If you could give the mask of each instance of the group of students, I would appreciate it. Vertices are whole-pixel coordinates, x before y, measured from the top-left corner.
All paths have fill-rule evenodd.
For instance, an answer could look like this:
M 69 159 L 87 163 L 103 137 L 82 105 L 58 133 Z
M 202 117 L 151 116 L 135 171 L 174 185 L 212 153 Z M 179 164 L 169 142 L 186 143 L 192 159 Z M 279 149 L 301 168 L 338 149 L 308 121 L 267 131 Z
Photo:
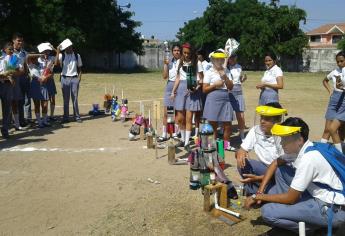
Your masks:
M 42 128 L 51 126 L 49 121 L 55 121 L 54 113 L 55 109 L 55 96 L 57 92 L 54 80 L 54 66 L 61 67 L 61 77 L 60 77 L 63 99 L 63 104 L 64 110 L 62 123 L 69 122 L 69 106 L 70 96 L 72 98 L 74 117 L 77 122 L 81 122 L 78 106 L 78 97 L 79 85 L 81 78 L 81 71 L 82 63 L 80 55 L 73 51 L 73 43 L 68 39 L 64 40 L 56 49 L 48 42 L 42 43 L 37 46 L 38 53 L 27 53 L 24 49 L 24 39 L 21 34 L 15 33 L 12 38 L 12 41 L 6 43 L 1 51 L 0 64 L 0 96 L 3 116 L 1 132 L 3 138 L 9 138 L 9 131 L 13 120 L 15 130 L 20 131 L 32 121 L 31 100 L 33 100 L 34 106 L 34 112 L 36 116 L 37 126 Z M 48 118 L 48 102 L 50 102 L 50 115 Z
M 176 147 L 184 147 L 186 151 L 190 151 L 189 140 L 192 133 L 193 120 L 195 125 L 195 136 L 198 135 L 200 119 L 204 118 L 208 120 L 216 131 L 221 123 L 224 133 L 224 146 L 226 150 L 235 151 L 236 149 L 230 145 L 231 127 L 235 112 L 238 125 L 240 138 L 244 140 L 245 120 L 244 116 L 245 106 L 242 84 L 248 77 L 242 72 L 242 68 L 237 62 L 237 55 L 232 55 L 228 56 L 223 49 L 219 49 L 209 54 L 210 62 L 206 61 L 207 57 L 205 51 L 201 49 L 195 52 L 193 48 L 189 43 L 185 43 L 181 47 L 177 44 L 172 46 L 172 59 L 164 60 L 163 77 L 167 82 L 164 97 L 164 103 L 165 111 L 162 134 L 159 140 L 163 141 L 167 140 L 166 123 L 166 115 L 167 107 L 174 107 L 176 114 L 176 119 L 177 129 L 181 137 Z M 265 104 L 279 101 L 278 90 L 283 88 L 283 72 L 276 64 L 276 57 L 272 54 L 267 54 L 265 58 L 265 63 L 268 68 L 265 73 L 260 84 L 255 87 L 261 90 L 259 100 L 259 104 Z M 185 71 L 188 66 L 192 68 L 192 74 L 196 77 L 197 83 L 194 87 L 187 88 L 187 71 Z
M 244 192 L 247 197 L 244 206 L 248 209 L 254 206 L 261 207 L 262 216 L 265 221 L 273 226 L 298 232 L 300 222 L 304 222 L 307 233 L 311 233 L 320 228 L 328 227 L 328 231 L 345 223 L 345 157 L 342 153 L 340 142 L 344 137 L 342 126 L 345 121 L 345 98 L 344 94 L 345 64 L 345 52 L 341 51 L 335 56 L 338 68 L 330 73 L 324 80 L 323 84 L 331 95 L 326 114 L 326 123 L 324 132 L 320 143 L 314 143 L 309 140 L 309 127 L 302 119 L 295 117 L 288 118 L 284 121 L 287 111 L 279 103 L 279 90 L 284 88 L 283 72 L 276 64 L 276 57 L 272 54 L 267 53 L 264 61 L 267 68 L 260 82 L 256 88 L 261 90 L 256 110 L 257 118 L 255 124 L 245 137 L 241 135 L 242 142 L 235 155 L 238 171 L 244 185 Z M 229 56 L 220 48 L 209 55 L 210 63 L 204 62 L 205 57 L 199 56 L 198 63 L 193 55 L 192 47 L 188 44 L 184 44 L 181 49 L 177 44 L 172 47 L 173 58 L 164 64 L 163 77 L 168 80 L 165 92 L 164 106 L 175 106 L 177 120 L 181 134 L 181 141 L 178 145 L 188 146 L 193 114 L 195 118 L 196 135 L 200 117 L 207 119 L 212 125 L 215 131 L 221 123 L 224 128 L 225 149 L 229 144 L 229 140 L 231 133 L 231 123 L 235 110 L 240 128 L 244 128 L 244 103 L 241 83 L 246 79 L 242 74 L 242 69 L 236 62 L 236 56 Z M 192 90 L 186 89 L 185 74 L 182 67 L 187 64 L 193 64 L 198 78 L 198 86 Z M 334 86 L 333 92 L 328 84 L 329 80 L 333 80 Z M 255 153 L 257 158 L 253 159 L 249 157 L 252 149 Z M 335 145 L 326 144 L 331 136 Z M 162 139 L 166 139 L 166 135 L 164 125 Z

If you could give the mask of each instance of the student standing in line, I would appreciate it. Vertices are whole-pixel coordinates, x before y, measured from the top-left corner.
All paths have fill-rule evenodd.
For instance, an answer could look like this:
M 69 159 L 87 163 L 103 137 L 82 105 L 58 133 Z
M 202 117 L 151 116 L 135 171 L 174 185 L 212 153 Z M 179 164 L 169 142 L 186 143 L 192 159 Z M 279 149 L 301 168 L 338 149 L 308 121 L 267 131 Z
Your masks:
M 49 127 L 51 126 L 48 121 L 47 113 L 49 96 L 48 94 L 47 83 L 48 79 L 53 75 L 51 70 L 42 71 L 38 62 L 38 58 L 41 55 L 37 55 L 28 55 L 27 60 L 27 65 L 32 79 L 30 89 L 30 96 L 34 101 L 35 109 L 35 113 L 39 129 L 40 128 Z M 41 117 L 40 106 L 42 109 L 42 115 Z
M 345 66 L 345 51 L 340 51 L 336 56 L 336 60 L 338 67 L 326 76 L 327 77 L 323 80 L 323 84 L 331 96 L 329 102 L 325 116 L 326 120 L 325 128 L 322 137 L 321 142 L 327 143 L 331 135 L 334 144 L 337 149 L 342 152 L 341 140 L 339 134 L 339 130 L 340 126 L 344 123 L 345 119 L 345 95 L 343 85 L 343 83 L 341 79 L 342 75 L 342 70 Z M 329 80 L 332 80 L 334 87 L 332 93 L 330 87 L 328 83 Z
M 228 90 L 231 90 L 233 87 L 233 82 L 227 77 L 228 71 L 223 65 L 227 56 L 223 51 L 219 49 L 209 55 L 212 63 L 212 67 L 205 72 L 203 83 L 203 91 L 207 96 L 205 104 L 203 113 L 203 117 L 209 121 L 215 131 L 217 131 L 219 121 L 223 124 L 224 132 L 224 149 L 227 150 L 230 146 L 231 124 L 233 117 L 233 110 L 230 101 Z M 215 132 L 215 136 L 216 138 L 217 132 Z
M 237 62 L 237 56 L 232 54 L 229 58 L 228 63 L 228 68 L 229 72 L 228 76 L 230 80 L 232 80 L 234 85 L 233 89 L 229 91 L 229 95 L 231 104 L 236 114 L 236 118 L 238 123 L 240 136 L 241 140 L 245 139 L 244 138 L 245 122 L 244 114 L 245 108 L 245 102 L 243 94 L 242 84 L 247 78 L 246 74 L 242 74 L 242 67 Z
M 39 54 L 40 53 L 44 54 L 38 58 L 39 67 L 40 67 L 41 72 L 42 74 L 44 70 L 48 69 L 52 72 L 53 72 L 53 68 L 55 60 L 55 57 L 51 55 L 52 51 L 54 50 L 52 46 L 49 42 L 48 42 L 38 45 Z M 57 93 L 56 87 L 54 79 L 54 75 L 55 74 L 51 73 L 51 77 L 47 78 L 46 84 L 48 92 L 50 105 L 50 115 L 49 119 L 50 121 L 54 121 L 55 120 L 54 116 L 55 106 L 55 96 Z
M 79 87 L 81 79 L 82 71 L 81 73 L 82 61 L 80 55 L 74 51 L 72 42 L 68 39 L 65 39 L 57 48 L 57 55 L 55 59 L 55 66 L 59 66 L 62 68 L 61 77 L 61 83 L 63 98 L 63 102 L 64 112 L 63 116 L 62 123 L 69 123 L 69 102 L 71 97 L 72 99 L 74 118 L 76 122 L 81 123 L 82 121 L 80 117 L 78 103 L 78 99 Z
M 193 111 L 201 111 L 201 99 L 200 94 L 194 93 L 191 88 L 187 89 L 187 74 L 191 74 L 189 75 L 196 79 L 197 73 L 202 79 L 202 66 L 198 62 L 195 54 L 190 44 L 186 43 L 182 45 L 182 55 L 179 61 L 177 70 L 177 74 L 174 86 L 171 94 L 171 98 L 174 99 L 174 104 L 176 112 L 177 123 L 178 123 L 181 135 L 181 138 L 178 144 L 176 144 L 176 147 L 184 147 L 185 151 L 190 151 L 189 146 L 189 139 L 191 135 L 192 126 L 191 122 L 193 114 Z M 188 109 L 188 121 L 186 127 L 186 109 Z
M 30 91 L 30 79 L 28 76 L 26 65 L 25 65 L 27 53 L 23 48 L 24 44 L 24 39 L 22 34 L 18 33 L 13 33 L 12 39 L 14 50 L 14 55 L 17 56 L 20 69 L 18 76 L 15 77 L 17 84 L 14 88 L 14 92 L 13 96 L 14 100 L 14 105 L 16 109 L 13 109 L 13 113 L 14 115 L 18 114 L 19 118 L 18 117 L 20 126 L 16 126 L 16 130 L 21 130 L 21 127 L 27 126 L 27 121 L 30 121 L 32 118 L 31 103 L 31 99 L 29 95 Z
M 277 59 L 275 55 L 270 53 L 266 53 L 265 60 L 265 64 L 267 69 L 264 74 L 264 75 L 261 80 L 261 83 L 256 86 L 257 89 L 261 89 L 261 91 L 259 99 L 259 105 L 266 105 L 267 103 L 278 102 L 279 104 L 279 99 L 278 90 L 282 89 L 284 88 L 283 77 L 283 73 L 280 67 L 279 68 L 276 64 Z
M 163 79 L 168 81 L 165 89 L 164 98 L 164 113 L 163 118 L 162 135 L 158 139 L 159 142 L 163 142 L 167 140 L 167 107 L 170 106 L 174 107 L 174 102 L 170 98 L 175 81 L 177 72 L 178 61 L 180 58 L 181 53 L 181 49 L 180 45 L 176 44 L 175 43 L 172 47 L 172 52 L 173 58 L 170 60 L 166 60 L 164 61 L 163 72 Z

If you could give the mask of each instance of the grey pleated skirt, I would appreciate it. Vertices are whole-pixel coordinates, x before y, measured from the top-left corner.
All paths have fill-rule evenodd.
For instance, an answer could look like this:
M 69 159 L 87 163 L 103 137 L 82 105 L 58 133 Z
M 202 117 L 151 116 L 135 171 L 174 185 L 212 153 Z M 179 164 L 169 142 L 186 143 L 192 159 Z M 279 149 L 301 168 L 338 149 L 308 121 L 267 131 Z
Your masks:
M 333 92 L 330 98 L 325 117 L 328 120 L 332 120 L 336 119 L 338 120 L 345 121 L 345 92 L 333 91 Z
M 245 103 L 242 89 L 241 85 L 234 85 L 234 88 L 230 91 L 229 96 L 232 107 L 235 112 L 244 112 L 245 110 Z
M 201 96 L 202 94 L 200 90 L 200 89 L 192 93 L 190 91 L 188 95 L 187 94 L 185 109 L 188 111 L 192 111 L 194 112 L 203 110 L 202 109 L 202 100 Z
M 209 93 L 207 96 L 205 104 L 203 113 L 203 117 L 209 121 L 226 122 L 231 122 L 233 119 L 233 110 L 230 102 L 228 90 L 222 89 L 218 89 L 220 90 L 215 90 Z
M 176 93 L 176 96 L 174 100 L 174 106 L 176 111 L 184 111 L 185 109 L 187 94 L 188 93 L 187 86 L 187 81 L 185 80 L 180 80 Z
M 168 81 L 166 85 L 166 87 L 164 93 L 164 106 L 166 107 L 170 106 L 174 106 L 174 102 L 171 98 L 170 99 L 171 95 L 174 85 L 175 81 Z
M 41 85 L 37 78 L 38 77 L 34 77 L 31 82 L 30 93 L 30 97 L 34 100 L 49 100 L 49 96 L 48 92 L 47 85 L 46 83 L 42 84 Z
M 278 91 L 273 89 L 267 88 L 266 88 L 261 91 L 259 99 L 259 105 L 265 105 L 269 103 L 278 102 L 279 102 L 279 98 Z

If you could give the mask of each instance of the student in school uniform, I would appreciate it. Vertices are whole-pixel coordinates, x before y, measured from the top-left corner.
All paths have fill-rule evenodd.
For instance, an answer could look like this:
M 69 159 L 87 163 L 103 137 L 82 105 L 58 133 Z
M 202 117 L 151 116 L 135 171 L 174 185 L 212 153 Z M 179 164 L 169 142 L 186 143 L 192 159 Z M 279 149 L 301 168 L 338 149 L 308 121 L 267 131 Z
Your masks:
M 175 82 L 177 71 L 178 61 L 180 58 L 181 53 L 181 49 L 180 45 L 176 44 L 175 44 L 173 45 L 172 46 L 172 52 L 173 58 L 170 60 L 166 60 L 164 61 L 163 72 L 163 79 L 168 81 L 167 82 L 167 83 L 164 94 L 164 115 L 163 120 L 162 135 L 158 139 L 159 143 L 167 140 L 167 107 L 170 106 L 174 107 L 174 102 L 170 98 L 173 87 Z
M 72 43 L 69 39 L 65 39 L 57 48 L 57 56 L 55 59 L 55 66 L 59 66 L 62 68 L 61 77 L 61 83 L 63 98 L 63 103 L 64 111 L 62 123 L 66 123 L 69 122 L 69 106 L 70 96 L 72 99 L 74 117 L 76 122 L 81 123 L 82 121 L 80 117 L 78 103 L 78 95 L 82 72 L 81 73 L 82 61 L 80 55 L 74 52 Z
M 40 53 L 44 54 L 38 58 L 39 67 L 40 67 L 41 72 L 42 74 L 44 70 L 48 68 L 52 71 L 53 71 L 54 61 L 55 63 L 55 57 L 51 55 L 51 54 L 54 49 L 50 43 L 46 42 L 47 43 L 41 43 L 41 44 L 37 46 L 39 53 Z M 54 75 L 55 74 L 51 73 L 51 77 L 47 79 L 46 84 L 48 92 L 50 105 L 50 115 L 49 119 L 50 121 L 54 121 L 55 120 L 54 116 L 55 106 L 55 96 L 57 93 L 56 87 L 54 79 Z
M 11 55 L 11 51 L 13 51 L 13 47 L 11 42 L 8 43 L 4 45 L 4 52 L 1 53 L 0 58 L 0 95 L 2 110 L 2 118 L 3 116 L 2 123 L 1 134 L 4 139 L 8 139 L 9 137 L 9 131 L 11 120 L 11 108 L 12 104 L 13 88 L 14 84 L 13 75 L 18 71 L 10 71 L 9 72 L 7 64 L 8 66 L 9 55 Z
M 35 112 L 36 117 L 39 128 L 49 127 L 51 126 L 48 121 L 47 113 L 49 96 L 48 92 L 47 83 L 48 79 L 52 76 L 52 70 L 46 70 L 42 71 L 38 62 L 39 54 L 37 55 L 28 55 L 27 60 L 27 64 L 32 80 L 31 79 L 30 95 L 34 102 Z M 40 106 L 42 109 L 42 115 L 41 117 Z
M 227 63 L 229 73 L 228 75 L 229 79 L 233 81 L 234 86 L 232 90 L 229 91 L 229 95 L 231 104 L 236 114 L 236 118 L 238 123 L 240 136 L 241 140 L 245 139 L 244 138 L 245 122 L 244 114 L 245 108 L 245 102 L 243 94 L 242 84 L 247 78 L 246 74 L 242 74 L 242 67 L 237 62 L 237 56 L 235 55 L 231 55 L 228 60 L 228 65 Z
M 203 78 L 203 70 L 201 64 L 197 60 L 196 55 L 192 47 L 189 43 L 182 44 L 182 55 L 179 61 L 177 69 L 177 74 L 174 86 L 171 94 L 171 98 L 174 99 L 174 104 L 177 116 L 177 123 L 178 123 L 181 135 L 181 138 L 178 144 L 176 144 L 176 147 L 184 147 L 185 151 L 190 151 L 189 140 L 191 136 L 192 128 L 192 121 L 193 113 L 201 111 L 201 96 L 198 91 L 200 87 L 198 86 L 196 78 L 199 74 L 199 78 Z M 196 86 L 192 85 L 192 86 L 188 88 L 188 80 L 196 82 Z M 186 77 L 193 78 L 190 80 Z
M 262 218 L 271 226 L 298 232 L 299 228 L 299 222 L 305 222 L 306 233 L 312 235 L 315 230 L 329 226 L 329 229 L 338 227 L 345 223 L 345 213 L 344 176 L 335 171 L 332 160 L 342 154 L 328 144 L 314 143 L 308 140 L 309 132 L 309 127 L 302 119 L 294 117 L 290 117 L 280 125 L 277 124 L 272 127 L 272 134 L 280 138 L 280 143 L 285 153 L 285 155 L 273 162 L 268 168 L 259 189 L 257 193 L 246 199 L 245 207 L 249 209 L 252 205 L 266 203 L 261 207 Z M 266 194 L 262 193 L 269 182 L 275 180 L 275 186 Z
M 259 117 L 258 124 L 251 128 L 241 145 L 235 156 L 237 161 L 237 167 L 239 173 L 243 179 L 244 188 L 246 195 L 250 195 L 256 193 L 267 169 L 269 165 L 283 154 L 281 147 L 278 148 L 272 135 L 271 130 L 274 124 L 281 123 L 283 116 L 287 113 L 286 109 L 283 109 L 279 103 L 270 103 L 264 106 L 258 106 L 256 109 L 256 113 Z M 255 159 L 249 157 L 249 152 L 253 150 L 258 158 Z
M 27 69 L 25 64 L 27 53 L 23 48 L 24 44 L 24 39 L 22 34 L 18 33 L 13 33 L 12 40 L 14 49 L 14 53 L 18 58 L 20 70 L 19 71 L 18 76 L 14 77 L 17 82 L 14 88 L 14 95 L 13 93 L 14 103 L 13 114 L 19 114 L 19 120 L 20 126 L 15 129 L 19 130 L 23 127 L 27 126 L 27 121 L 30 121 L 32 117 L 31 110 L 31 99 L 29 95 L 30 89 L 30 80 L 27 73 Z
M 280 67 L 279 68 L 276 64 L 277 59 L 275 55 L 270 53 L 266 53 L 265 60 L 266 70 L 261 80 L 261 83 L 256 86 L 256 88 L 261 90 L 260 96 L 259 99 L 259 105 L 266 105 L 267 103 L 278 102 L 279 102 L 279 99 L 278 90 L 283 89 L 284 85 L 283 78 L 283 73 Z
M 345 51 L 340 51 L 336 56 L 336 60 L 338 67 L 327 75 L 323 82 L 324 87 L 326 88 L 330 95 L 330 99 L 325 116 L 326 120 L 325 128 L 322 136 L 321 143 L 327 143 L 331 135 L 334 144 L 337 149 L 342 152 L 341 140 L 339 134 L 339 129 L 345 121 L 345 96 L 342 79 L 341 80 L 342 74 L 342 70 L 345 66 Z M 332 92 L 330 87 L 328 83 L 329 80 L 332 80 L 334 87 Z
M 223 50 L 218 49 L 210 54 L 210 58 L 212 63 L 212 67 L 205 72 L 203 83 L 203 91 L 207 96 L 205 104 L 203 113 L 203 117 L 209 121 L 215 131 L 217 130 L 219 122 L 222 122 L 224 130 L 224 149 L 227 150 L 230 145 L 231 123 L 233 119 L 233 111 L 228 93 L 233 87 L 233 82 L 229 79 L 227 75 L 228 73 L 227 69 L 223 66 L 227 57 Z M 218 134 L 215 132 L 215 136 Z

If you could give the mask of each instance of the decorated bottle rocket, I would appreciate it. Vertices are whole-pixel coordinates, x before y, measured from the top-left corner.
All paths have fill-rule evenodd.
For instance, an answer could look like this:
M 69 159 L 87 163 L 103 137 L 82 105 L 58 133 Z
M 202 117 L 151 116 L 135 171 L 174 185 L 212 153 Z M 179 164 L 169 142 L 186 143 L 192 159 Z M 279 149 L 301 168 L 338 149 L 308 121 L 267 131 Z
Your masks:
M 176 148 L 173 141 L 172 136 L 175 131 L 175 111 L 173 106 L 168 106 L 167 109 L 167 132 L 169 135 L 170 139 L 168 143 L 168 163 L 170 164 L 174 164 L 176 161 L 175 157 L 176 149 Z
M 118 109 L 117 97 L 115 96 L 112 97 L 111 111 L 111 115 L 112 121 L 115 121 L 116 119 L 116 113 Z
M 225 167 L 225 161 L 224 144 L 224 140 L 218 138 L 216 141 L 217 153 L 219 161 L 220 168 L 221 167 L 224 171 Z
M 128 108 L 127 103 L 128 105 L 128 100 L 126 99 L 122 99 L 121 114 L 121 121 L 124 122 L 125 122 L 126 119 L 128 114 Z
M 170 56 L 169 46 L 167 41 L 166 41 L 162 44 L 164 44 L 164 58 L 165 60 L 169 60 Z
M 52 62 L 48 62 L 46 66 L 43 71 L 42 75 L 45 76 L 46 76 L 52 73 L 54 65 L 54 63 Z
M 190 189 L 195 190 L 199 189 L 200 187 L 200 179 L 199 160 L 199 152 L 197 149 L 195 152 L 191 152 L 190 157 L 190 178 L 189 185 Z

